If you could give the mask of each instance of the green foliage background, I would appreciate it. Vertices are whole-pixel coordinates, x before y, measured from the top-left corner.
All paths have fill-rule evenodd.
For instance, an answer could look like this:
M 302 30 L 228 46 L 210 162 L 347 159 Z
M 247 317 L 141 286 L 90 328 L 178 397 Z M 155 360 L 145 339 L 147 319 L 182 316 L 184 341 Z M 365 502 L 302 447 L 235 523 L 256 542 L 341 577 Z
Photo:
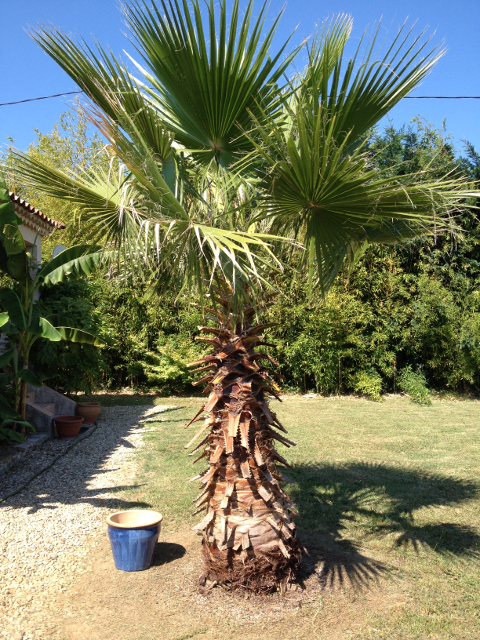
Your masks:
M 325 394 L 356 391 L 378 398 L 380 392 L 398 390 L 397 378 L 404 371 L 417 373 L 431 388 L 480 393 L 480 230 L 477 207 L 456 220 L 458 233 L 420 239 L 401 246 L 370 247 L 351 271 L 342 273 L 324 300 L 318 291 L 309 296 L 307 281 L 292 277 L 293 264 L 276 283 L 281 292 L 260 319 L 279 323 L 269 331 L 269 340 L 278 346 L 272 353 L 281 364 L 286 388 Z M 193 378 L 185 364 L 198 358 L 205 349 L 193 340 L 203 322 L 200 310 L 185 300 L 173 300 L 169 294 L 160 293 L 149 284 L 108 278 L 106 274 L 99 274 L 87 281 L 72 281 L 46 290 L 40 304 L 58 311 L 62 309 L 84 330 L 98 334 L 106 346 L 100 349 L 88 345 L 39 342 L 34 357 L 39 368 L 52 373 L 50 384 L 66 392 L 91 391 L 100 387 L 115 388 L 127 386 L 156 389 L 163 393 L 191 392 Z M 373 163 L 399 177 L 419 169 L 432 176 L 458 172 L 473 180 L 480 180 L 480 157 L 467 142 L 464 157 L 456 157 L 451 140 L 444 129 L 436 129 L 420 119 L 399 130 L 389 127 L 382 132 L 372 131 L 369 144 Z M 38 133 L 28 152 L 41 155 L 58 168 L 81 167 L 87 172 L 92 163 L 106 163 L 99 136 L 90 136 L 85 120 L 76 108 L 63 116 L 51 134 Z M 12 189 L 53 218 L 66 222 L 67 229 L 44 242 L 46 258 L 56 244 L 84 241 L 88 231 L 68 205 L 24 190 L 16 179 L 13 165 L 8 179 Z

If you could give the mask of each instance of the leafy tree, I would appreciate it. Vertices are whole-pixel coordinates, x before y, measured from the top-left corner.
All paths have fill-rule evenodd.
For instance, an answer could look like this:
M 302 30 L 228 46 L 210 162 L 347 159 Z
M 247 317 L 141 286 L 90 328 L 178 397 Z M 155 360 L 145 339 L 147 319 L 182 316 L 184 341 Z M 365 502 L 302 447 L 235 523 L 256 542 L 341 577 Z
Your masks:
M 89 174 L 93 171 L 109 170 L 109 159 L 103 151 L 104 144 L 98 132 L 92 132 L 88 119 L 77 99 L 69 110 L 63 112 L 50 133 L 43 133 L 35 128 L 36 140 L 29 145 L 27 152 L 29 156 L 42 162 L 47 166 L 68 172 L 73 166 L 77 172 Z M 15 173 L 15 159 L 11 147 L 0 157 L 3 161 L 5 177 L 11 191 L 26 200 L 51 218 L 65 223 L 65 229 L 56 231 L 54 235 L 44 238 L 42 242 L 43 255 L 49 258 L 55 245 L 62 244 L 68 247 L 83 243 L 88 235 L 88 226 L 81 218 L 72 203 L 51 196 L 29 186 Z
M 218 325 L 201 327 L 215 352 L 196 361 L 211 394 L 192 422 L 209 413 L 197 436 L 205 436 L 196 449 L 206 447 L 198 458 L 209 457 L 209 469 L 198 476 L 204 486 L 196 506 L 207 513 L 196 529 L 202 533 L 206 570 L 212 578 L 259 591 L 285 587 L 297 570 L 301 551 L 292 519 L 294 507 L 281 486 L 278 465 L 287 463 L 274 447 L 274 441 L 292 445 L 280 432 L 286 431 L 268 405 L 268 396 L 277 396 L 279 388 L 265 362 L 276 363 L 269 355 L 257 351 L 264 325 L 254 326 L 255 306 L 260 306 L 261 290 L 286 252 L 294 253 L 298 268 L 308 270 L 310 287 L 326 293 L 347 259 L 352 261 L 369 244 L 393 243 L 423 233 L 458 206 L 470 192 L 460 177 L 438 178 L 413 174 L 408 180 L 373 168 L 366 142 L 370 129 L 426 76 L 442 52 L 425 50 L 426 43 L 402 29 L 381 59 L 375 60 L 376 38 L 367 46 L 363 64 L 357 64 L 363 48 L 344 66 L 344 48 L 352 27 L 349 18 L 334 20 L 315 36 L 309 48 L 307 69 L 281 86 L 294 54 L 283 59 L 286 43 L 269 55 L 279 16 L 269 31 L 264 34 L 265 4 L 257 21 L 252 21 L 253 3 L 249 2 L 241 20 L 239 2 L 233 1 L 229 23 L 225 2 L 208 4 L 205 22 L 198 1 L 176 0 L 172 4 L 131 2 L 124 12 L 144 64 L 135 63 L 140 79 L 129 73 L 123 64 L 99 46 L 96 51 L 53 28 L 43 28 L 32 36 L 80 86 L 90 101 L 85 111 L 107 140 L 109 154 L 118 159 L 120 171 L 72 175 L 52 168 L 27 154 L 13 153 L 18 176 L 32 188 L 72 202 L 97 231 L 100 241 L 118 250 L 118 261 L 126 267 L 157 272 L 158 283 L 210 300 L 209 318 Z

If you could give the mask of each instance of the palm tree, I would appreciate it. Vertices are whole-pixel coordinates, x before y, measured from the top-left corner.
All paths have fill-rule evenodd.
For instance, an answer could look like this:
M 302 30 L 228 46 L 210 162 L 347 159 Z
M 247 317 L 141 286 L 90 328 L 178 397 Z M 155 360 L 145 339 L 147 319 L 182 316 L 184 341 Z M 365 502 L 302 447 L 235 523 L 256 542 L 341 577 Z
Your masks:
M 201 328 L 214 352 L 195 363 L 210 395 L 191 422 L 204 421 L 190 444 L 201 438 L 194 451 L 208 459 L 208 468 L 197 477 L 203 488 L 195 503 L 206 515 L 196 528 L 203 538 L 206 576 L 226 584 L 264 591 L 286 587 L 298 569 L 301 549 L 295 533 L 295 508 L 282 488 L 280 466 L 289 464 L 275 449 L 274 442 L 292 446 L 281 423 L 269 407 L 268 398 L 278 396 L 274 360 L 260 350 L 264 325 L 255 325 L 256 312 L 273 273 L 287 258 L 296 269 L 307 268 L 312 287 L 325 294 L 345 261 L 352 262 L 369 243 L 397 242 L 442 226 L 470 194 L 468 187 L 452 176 L 439 181 L 418 173 L 400 182 L 376 170 L 364 146 L 372 127 L 423 80 L 443 52 L 403 27 L 378 55 L 378 30 L 369 43 L 360 42 L 356 55 L 344 65 L 343 55 L 353 22 L 345 15 L 327 24 L 310 42 L 286 56 L 286 42 L 274 55 L 269 53 L 280 16 L 265 33 L 265 3 L 254 21 L 253 2 L 249 0 L 241 20 L 239 0 L 232 0 L 229 20 L 225 0 L 208 3 L 203 14 L 198 0 L 153 1 L 131 0 L 124 11 L 141 62 L 130 59 L 134 72 L 99 45 L 94 49 L 53 28 L 42 27 L 31 36 L 75 81 L 87 97 L 86 113 L 108 141 L 107 150 L 111 157 L 111 172 L 74 175 L 54 170 L 20 152 L 15 153 L 17 176 L 35 189 L 72 202 L 89 226 L 92 240 L 116 249 L 119 263 L 154 272 L 157 282 L 202 299 L 209 325 Z M 305 71 L 291 73 L 293 58 L 306 49 L 309 59 Z

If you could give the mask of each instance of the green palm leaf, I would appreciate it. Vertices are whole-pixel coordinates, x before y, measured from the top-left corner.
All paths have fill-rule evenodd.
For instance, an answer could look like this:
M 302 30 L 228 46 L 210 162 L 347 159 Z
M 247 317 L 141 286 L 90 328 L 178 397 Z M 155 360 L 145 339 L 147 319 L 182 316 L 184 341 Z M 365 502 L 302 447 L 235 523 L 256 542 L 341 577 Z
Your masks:
M 363 138 L 373 126 L 403 98 L 413 91 L 430 72 L 441 57 L 445 54 L 445 50 L 438 46 L 428 49 L 432 37 L 424 39 L 425 31 L 413 38 L 413 26 L 408 30 L 405 22 L 382 55 L 387 36 L 382 44 L 378 44 L 381 22 L 369 44 L 365 44 L 366 34 L 361 38 L 354 56 L 344 65 L 343 49 L 350 33 L 348 19 L 334 21 L 329 29 L 325 29 L 315 37 L 310 51 L 309 62 L 305 75 L 305 81 L 300 84 L 295 98 L 314 110 L 322 110 L 324 123 L 332 123 L 332 135 L 339 145 L 348 135 L 352 145 Z
M 159 173 L 153 176 L 141 174 L 141 167 L 131 164 L 132 174 L 138 173 L 143 182 L 125 176 L 121 189 L 112 176 L 71 176 L 43 165 L 37 160 L 19 151 L 15 151 L 17 174 L 36 188 L 70 201 L 78 207 L 82 215 L 98 229 L 96 239 L 114 243 L 129 264 L 138 268 L 141 263 L 158 272 L 169 270 L 180 289 L 186 285 L 202 290 L 206 283 L 213 283 L 212 277 L 226 277 L 233 282 L 241 278 L 264 283 L 258 264 L 279 265 L 270 248 L 270 242 L 279 239 L 260 233 L 252 233 L 238 229 L 227 220 L 215 220 L 216 212 L 204 201 L 190 208 L 188 213 L 176 199 L 176 208 L 164 206 L 161 192 L 155 188 L 159 181 L 162 188 L 166 185 Z M 64 251 L 36 275 L 48 284 L 55 284 L 71 274 L 88 274 L 102 261 L 102 252 L 92 252 L 86 245 Z M 142 156 L 138 154 L 134 144 L 129 142 L 131 157 L 141 162 Z M 214 198 L 212 204 L 219 202 Z
M 400 241 L 428 231 L 434 225 L 441 228 L 443 215 L 465 205 L 464 200 L 474 194 L 462 180 L 449 176 L 437 181 L 425 173 L 397 181 L 373 168 L 370 157 L 363 147 L 365 132 L 383 116 L 387 105 L 392 105 L 415 86 L 428 72 L 438 56 L 430 54 L 418 59 L 425 45 L 420 45 L 417 37 L 410 46 L 407 36 L 401 39 L 399 34 L 385 56 L 380 61 L 370 60 L 375 39 L 368 50 L 365 63 L 353 74 L 355 59 L 348 63 L 345 75 L 341 77 L 341 51 L 348 29 L 348 21 L 324 30 L 320 49 L 315 40 L 310 55 L 309 66 L 303 76 L 306 82 L 297 84 L 294 92 L 285 103 L 285 119 L 278 121 L 255 119 L 255 135 L 248 134 L 256 152 L 243 160 L 243 168 L 253 163 L 263 196 L 258 220 L 266 216 L 272 220 L 272 233 L 302 239 L 307 249 L 302 262 L 307 263 L 311 277 L 317 269 L 322 291 L 326 291 L 345 261 L 368 242 Z
M 234 0 L 229 24 L 225 0 L 218 2 L 218 31 L 214 1 L 207 3 L 207 25 L 204 25 L 199 1 L 174 0 L 168 4 L 161 0 L 150 9 L 144 2 L 131 2 L 125 12 L 127 22 L 138 43 L 137 48 L 148 68 L 137 67 L 154 89 L 145 88 L 151 100 L 179 141 L 188 149 L 203 151 L 197 158 L 207 164 L 214 158 L 223 166 L 229 165 L 237 152 L 250 148 L 247 138 L 240 135 L 240 128 L 250 125 L 249 110 L 258 115 L 263 111 L 273 115 L 278 111 L 278 90 L 276 84 L 288 67 L 294 54 L 279 62 L 288 43 L 284 43 L 276 54 L 270 58 L 268 54 L 281 14 L 277 16 L 268 32 L 263 32 L 266 13 L 266 2 L 252 26 L 253 0 L 249 0 L 241 22 L 239 0 Z
M 128 209 L 136 212 L 133 217 L 140 218 L 141 214 L 134 206 L 138 191 L 125 173 L 113 170 L 109 175 L 100 170 L 95 174 L 70 175 L 46 165 L 34 157 L 17 150 L 12 150 L 12 155 L 15 159 L 15 171 L 17 176 L 26 183 L 48 195 L 70 202 L 76 209 L 80 217 L 86 222 L 91 223 L 92 231 L 91 239 L 98 239 L 103 245 L 114 244 L 121 244 L 133 234 L 136 238 L 137 223 L 132 227 L 132 216 L 122 216 L 123 211 Z

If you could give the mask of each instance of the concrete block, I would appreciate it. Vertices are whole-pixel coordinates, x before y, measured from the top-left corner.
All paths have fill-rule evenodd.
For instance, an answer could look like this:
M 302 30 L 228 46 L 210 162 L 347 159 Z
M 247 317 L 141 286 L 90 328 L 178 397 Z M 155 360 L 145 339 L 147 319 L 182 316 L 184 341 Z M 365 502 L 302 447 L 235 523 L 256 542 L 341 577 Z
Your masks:
M 76 402 L 57 392 L 45 385 L 41 387 L 33 387 L 28 384 L 27 393 L 27 419 L 35 428 L 37 433 L 47 433 L 50 437 L 53 436 L 54 430 L 53 420 L 55 415 L 75 415 L 76 411 Z

